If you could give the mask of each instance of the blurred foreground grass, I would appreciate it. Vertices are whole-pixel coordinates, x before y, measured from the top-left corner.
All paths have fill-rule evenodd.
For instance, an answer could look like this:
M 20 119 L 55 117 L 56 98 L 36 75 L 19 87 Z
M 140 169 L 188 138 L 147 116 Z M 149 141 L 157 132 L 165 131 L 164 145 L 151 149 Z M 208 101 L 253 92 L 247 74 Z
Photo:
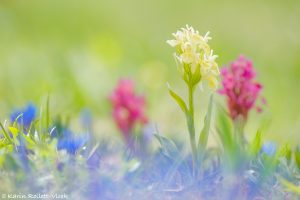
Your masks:
M 109 0 L 67 1 L 51 0 L 45 1 L 31 0 L 27 1 L 3 0 L 0 3 L 0 114 L 2 121 L 13 107 L 22 105 L 29 101 L 40 103 L 41 98 L 50 92 L 53 114 L 71 115 L 79 112 L 83 106 L 92 109 L 94 115 L 103 119 L 99 127 L 105 130 L 105 126 L 114 126 L 109 122 L 110 112 L 107 97 L 119 77 L 130 77 L 137 81 L 139 88 L 148 98 L 150 118 L 159 124 L 163 131 L 185 137 L 184 119 L 168 95 L 165 85 L 167 81 L 178 91 L 183 91 L 183 84 L 179 83 L 179 75 L 176 70 L 176 64 L 172 57 L 172 49 L 165 42 L 176 29 L 190 23 L 203 34 L 210 30 L 212 38 L 211 45 L 219 57 L 217 61 L 221 66 L 236 58 L 241 53 L 252 59 L 259 74 L 259 79 L 264 85 L 264 95 L 268 101 L 268 107 L 262 116 L 252 113 L 247 130 L 252 134 L 265 121 L 271 120 L 271 124 L 267 132 L 267 137 L 283 142 L 288 141 L 293 144 L 300 138 L 300 120 L 299 107 L 300 93 L 298 87 L 300 83 L 300 28 L 299 24 L 300 14 L 300 3 L 296 1 L 267 1 L 263 3 L 259 1 L 246 2 L 242 1 L 183 1 L 165 0 L 141 1 L 135 0 L 123 1 Z M 204 94 L 200 101 L 208 102 Z M 219 98 L 219 102 L 224 100 Z

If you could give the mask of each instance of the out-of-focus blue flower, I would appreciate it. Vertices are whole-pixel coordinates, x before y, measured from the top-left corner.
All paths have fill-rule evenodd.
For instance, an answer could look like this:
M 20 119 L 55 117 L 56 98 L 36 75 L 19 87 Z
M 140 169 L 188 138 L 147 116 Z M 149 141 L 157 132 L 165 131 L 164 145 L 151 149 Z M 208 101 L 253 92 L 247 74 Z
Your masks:
M 10 116 L 11 122 L 15 122 L 15 121 L 19 124 L 25 126 L 23 127 L 28 128 L 33 121 L 35 120 L 36 116 L 37 109 L 36 108 L 34 104 L 30 103 L 24 108 L 15 110 Z M 17 118 L 17 122 L 16 120 Z
M 263 153 L 264 153 L 269 156 L 274 156 L 276 152 L 277 148 L 277 144 L 273 142 L 269 141 L 268 141 L 264 143 L 261 150 L 262 152 Z
M 84 135 L 76 136 L 68 129 L 64 129 L 62 134 L 61 137 L 58 137 L 57 149 L 60 150 L 64 149 L 65 150 L 70 154 L 74 154 L 81 148 L 85 145 L 88 140 L 88 135 Z

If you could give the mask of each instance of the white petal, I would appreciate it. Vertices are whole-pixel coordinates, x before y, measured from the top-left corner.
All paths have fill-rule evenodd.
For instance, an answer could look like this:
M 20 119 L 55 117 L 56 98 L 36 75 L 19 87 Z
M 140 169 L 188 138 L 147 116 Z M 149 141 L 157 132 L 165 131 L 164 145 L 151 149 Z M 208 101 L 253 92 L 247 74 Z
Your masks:
M 166 41 L 167 43 L 168 44 L 173 47 L 174 47 L 178 45 L 178 41 L 176 40 L 168 40 Z

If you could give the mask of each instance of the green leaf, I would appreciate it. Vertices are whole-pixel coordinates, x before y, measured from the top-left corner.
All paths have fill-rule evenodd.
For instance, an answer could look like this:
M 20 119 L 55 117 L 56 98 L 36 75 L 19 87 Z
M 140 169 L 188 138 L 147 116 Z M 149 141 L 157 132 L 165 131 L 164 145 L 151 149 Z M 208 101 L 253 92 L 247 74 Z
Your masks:
M 298 168 L 299 170 L 300 168 L 300 145 L 297 145 L 295 152 L 295 161 Z
M 288 159 L 292 158 L 291 157 L 291 148 L 289 144 L 285 144 L 279 151 L 279 157 L 286 157 Z
M 13 127 L 16 127 L 17 125 L 17 121 L 18 123 L 19 118 L 23 116 L 23 113 L 19 114 L 16 118 L 13 123 Z
M 194 86 L 200 82 L 201 78 L 201 73 L 200 66 L 197 66 L 195 71 L 192 76 L 191 84 Z
M 170 88 L 169 84 L 167 84 L 169 92 L 171 96 L 177 103 L 185 114 L 187 114 L 188 113 L 188 109 L 185 103 L 182 98 L 178 95 Z
M 300 187 L 294 184 L 293 183 L 286 180 L 282 178 L 280 178 L 281 183 L 285 186 L 287 191 L 295 193 L 299 195 L 300 193 Z
M 1 122 L 0 121 L 0 125 L 3 132 L 5 138 L 11 143 L 13 143 L 12 139 L 11 138 L 5 129 Z
M 192 73 L 191 70 L 191 65 L 189 64 L 183 64 L 184 74 L 186 74 L 186 76 L 188 79 L 188 84 L 191 80 Z
M 218 113 L 218 123 L 217 132 L 220 138 L 222 145 L 224 149 L 225 153 L 234 153 L 235 149 L 234 148 L 235 145 L 234 144 L 233 131 L 232 124 L 230 121 L 228 116 L 224 110 L 225 109 L 219 108 L 220 110 Z
M 258 130 L 254 139 L 250 145 L 249 146 L 249 150 L 250 156 L 255 156 L 260 152 L 262 145 L 262 134 L 260 130 Z
M 175 143 L 171 140 L 158 134 L 154 134 L 155 138 L 156 137 L 160 144 L 161 145 L 162 153 L 169 158 L 173 160 L 177 160 L 176 159 L 180 153 L 180 152 L 177 147 Z
M 241 164 L 242 160 L 244 160 L 245 156 L 241 150 L 239 145 L 234 137 L 233 125 L 228 115 L 224 110 L 223 108 L 219 107 L 220 112 L 219 110 L 218 114 L 217 129 L 217 133 L 220 139 L 221 144 L 223 148 L 224 154 L 223 158 L 229 170 L 235 170 Z
M 3 148 L 4 148 L 11 144 L 6 138 L 1 138 L 0 141 L 0 149 Z
M 12 134 L 15 139 L 18 135 L 19 131 L 17 128 L 13 127 L 8 127 L 9 130 Z
M 19 134 L 19 130 L 17 128 L 13 127 L 8 127 L 8 129 L 12 135 L 13 137 L 14 144 L 17 146 L 20 145 L 19 141 L 17 137 Z
M 26 147 L 30 149 L 33 149 L 36 144 L 36 143 L 28 134 L 28 136 L 24 134 L 22 134 L 22 137 L 25 139 L 26 143 Z
M 50 104 L 50 100 L 49 93 L 46 98 L 45 103 L 41 104 L 40 108 L 40 112 L 39 129 L 40 129 L 39 134 L 39 138 L 40 138 L 42 142 L 44 142 L 49 138 L 49 134 L 48 132 L 50 124 L 50 113 L 49 108 Z
M 213 104 L 213 95 L 211 95 L 208 108 L 207 113 L 204 120 L 204 126 L 200 134 L 198 144 L 198 150 L 200 154 L 206 149 L 208 138 L 209 133 L 210 129 L 211 121 L 212 112 Z
M 166 175 L 166 182 L 168 183 L 172 181 L 175 173 L 178 167 L 182 164 L 182 166 L 187 170 L 185 171 L 189 172 L 189 166 L 185 159 L 186 157 L 184 153 L 178 149 L 177 145 L 171 140 L 158 134 L 154 134 L 154 135 L 160 143 L 161 147 L 162 154 L 169 158 L 173 162 L 167 174 Z M 191 177 L 191 174 L 187 175 Z
M 45 118 L 46 122 L 45 121 L 46 125 L 45 123 L 46 126 L 46 130 L 48 130 L 50 125 L 50 108 L 49 110 L 50 104 L 50 97 L 48 93 L 46 101 L 46 111 L 45 116 L 46 120 Z

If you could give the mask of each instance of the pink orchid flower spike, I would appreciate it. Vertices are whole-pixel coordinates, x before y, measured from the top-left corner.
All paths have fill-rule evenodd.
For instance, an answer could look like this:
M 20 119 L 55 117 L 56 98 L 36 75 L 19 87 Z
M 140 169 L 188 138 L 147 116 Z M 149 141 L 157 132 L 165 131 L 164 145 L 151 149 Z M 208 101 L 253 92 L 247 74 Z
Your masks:
M 252 62 L 248 59 L 241 55 L 239 58 L 231 63 L 230 66 L 226 66 L 221 69 L 222 87 L 219 91 L 220 94 L 226 96 L 227 104 L 231 118 L 235 121 L 238 117 L 242 117 L 245 122 L 247 120 L 249 111 L 253 108 L 257 108 L 255 109 L 259 112 L 263 111 L 261 107 L 255 105 L 257 100 L 260 96 L 262 89 L 262 85 L 256 81 L 255 82 L 256 74 Z M 266 102 L 264 98 L 262 98 L 262 102 Z
M 135 93 L 135 86 L 133 81 L 129 79 L 121 79 L 112 93 L 110 97 L 110 101 L 112 105 L 113 109 L 113 117 L 115 122 L 117 126 L 121 132 L 126 142 L 130 143 L 132 139 L 133 130 L 135 126 L 139 124 L 144 126 L 148 120 L 145 114 L 145 100 L 144 96 L 140 96 Z

